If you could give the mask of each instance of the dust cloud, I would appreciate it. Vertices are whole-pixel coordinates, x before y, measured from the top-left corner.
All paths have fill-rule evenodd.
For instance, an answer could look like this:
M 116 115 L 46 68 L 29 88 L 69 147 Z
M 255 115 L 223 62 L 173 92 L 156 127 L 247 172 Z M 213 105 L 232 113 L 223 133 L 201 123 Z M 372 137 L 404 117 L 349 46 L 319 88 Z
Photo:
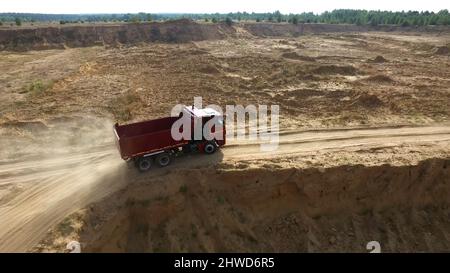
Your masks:
M 125 184 L 124 174 L 127 170 L 126 166 L 120 158 L 114 146 L 113 123 L 108 119 L 86 116 L 81 117 L 65 117 L 42 121 L 18 122 L 8 122 L 2 126 L 0 145 L 1 149 L 0 174 L 0 251 L 25 251 L 31 246 L 37 243 L 49 228 L 68 214 L 117 190 Z

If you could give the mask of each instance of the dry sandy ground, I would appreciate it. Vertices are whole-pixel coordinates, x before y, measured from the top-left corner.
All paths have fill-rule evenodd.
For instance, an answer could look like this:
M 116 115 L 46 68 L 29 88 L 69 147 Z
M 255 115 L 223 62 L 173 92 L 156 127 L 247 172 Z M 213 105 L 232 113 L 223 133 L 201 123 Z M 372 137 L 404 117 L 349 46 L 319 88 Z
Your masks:
M 170 111 L 176 103 L 193 104 L 193 96 L 202 96 L 205 104 L 277 104 L 281 106 L 282 124 L 285 128 L 342 126 L 439 122 L 448 120 L 450 106 L 448 89 L 450 74 L 449 56 L 435 54 L 436 47 L 448 44 L 450 40 L 449 36 L 412 36 L 370 33 L 366 34 L 348 34 L 310 35 L 286 39 L 243 38 L 183 44 L 156 44 L 131 47 L 104 49 L 98 47 L 10 54 L 1 51 L 1 67 L 4 72 L 0 76 L 0 81 L 5 88 L 0 91 L 5 99 L 1 101 L 2 121 L 30 120 L 71 114 L 88 113 L 98 116 L 110 116 L 119 121 L 140 120 L 159 116 Z M 37 82 L 43 82 L 44 88 L 32 88 Z
M 0 251 L 63 251 L 67 242 L 72 239 L 81 240 L 85 249 L 96 251 L 366 251 L 359 246 L 377 235 L 386 242 L 388 251 L 440 251 L 449 248 L 448 197 L 449 184 L 447 162 L 450 152 L 450 127 L 448 121 L 450 106 L 450 56 L 435 54 L 435 48 L 449 43 L 449 36 L 406 35 L 377 33 L 317 35 L 283 39 L 260 39 L 242 34 L 243 38 L 183 44 L 158 44 L 106 49 L 99 47 L 19 53 L 0 52 L 0 124 Z M 205 104 L 280 104 L 280 147 L 275 153 L 261 153 L 257 142 L 230 141 L 223 151 L 211 157 L 199 155 L 180 158 L 170 167 L 141 175 L 120 160 L 113 143 L 112 125 L 115 121 L 126 122 L 164 116 L 177 103 L 192 104 L 194 96 L 202 96 Z M 327 199 L 326 203 L 337 205 L 339 211 L 312 201 L 317 211 L 302 203 L 312 194 L 304 180 L 309 170 L 318 174 L 313 176 L 318 192 L 333 188 L 332 195 L 342 199 Z M 385 206 L 373 214 L 375 203 L 348 203 L 341 207 L 339 201 L 369 198 L 371 188 L 375 192 L 372 198 L 387 198 Z M 238 182 L 250 181 L 257 176 L 258 190 L 251 188 L 233 199 Z M 200 214 L 211 212 L 205 206 L 218 209 L 213 223 L 203 219 Z M 137 204 L 130 202 L 138 189 L 149 196 L 139 196 Z M 357 215 L 344 213 L 346 207 L 358 207 Z M 371 221 L 383 223 L 375 230 L 364 224 Z M 435 163 L 419 163 L 434 157 L 445 161 Z M 359 191 L 342 194 L 353 183 Z M 382 177 L 393 185 L 386 185 L 372 177 Z M 393 187 L 389 196 L 382 195 L 383 188 Z M 301 174 L 285 177 L 293 168 Z M 208 190 L 223 192 L 208 198 Z M 427 190 L 420 187 L 421 180 L 428 181 Z M 363 181 L 371 181 L 378 186 L 373 189 Z M 269 193 L 279 196 L 271 201 Z M 346 229 L 349 223 L 353 226 L 352 232 Z M 414 198 L 414 191 L 424 196 Z M 78 211 L 94 202 L 87 210 Z M 179 208 L 189 204 L 187 211 Z M 417 231 L 428 233 L 421 237 Z M 324 177 L 337 177 L 334 181 Z
M 422 127 L 353 128 L 312 131 L 292 131 L 280 132 L 280 146 L 276 152 L 261 152 L 258 143 L 246 141 L 232 141 L 218 154 L 211 157 L 198 155 L 192 160 L 180 157 L 170 169 L 154 170 L 149 174 L 143 175 L 127 168 L 119 158 L 113 143 L 105 143 L 98 147 L 80 148 L 76 154 L 64 154 L 54 155 L 44 159 L 40 158 L 3 163 L 0 173 L 0 188 L 5 191 L 0 200 L 0 214 L 3 220 L 0 225 L 0 251 L 25 251 L 36 245 L 49 228 L 61 221 L 64 217 L 93 202 L 97 201 L 137 180 L 143 180 L 166 175 L 176 168 L 191 169 L 219 165 L 219 169 L 231 170 L 236 169 L 249 169 L 261 166 L 266 169 L 331 167 L 347 164 L 364 163 L 368 165 L 377 165 L 381 163 L 402 164 L 416 164 L 419 160 L 438 157 L 445 158 L 450 155 L 450 127 L 445 124 Z M 388 158 L 369 157 L 373 149 Z M 352 158 L 347 157 L 355 153 Z

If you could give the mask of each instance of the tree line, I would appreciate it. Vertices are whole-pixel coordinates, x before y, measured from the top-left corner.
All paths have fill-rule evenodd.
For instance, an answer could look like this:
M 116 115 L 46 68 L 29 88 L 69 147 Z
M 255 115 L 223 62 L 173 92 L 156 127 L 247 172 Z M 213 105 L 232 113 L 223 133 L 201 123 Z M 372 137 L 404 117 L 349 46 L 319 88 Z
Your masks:
M 209 14 L 153 14 L 147 13 L 125 14 L 81 14 L 77 15 L 67 14 L 44 14 L 22 13 L 0 13 L 0 23 L 10 23 L 19 25 L 23 22 L 58 22 L 62 24 L 69 23 L 102 22 L 124 22 L 137 23 L 142 22 L 171 20 L 185 18 L 195 20 L 203 20 L 207 22 L 217 22 L 224 21 L 228 23 L 243 21 L 290 23 L 296 24 L 303 23 L 351 24 L 362 25 L 390 25 L 413 26 L 440 25 L 450 25 L 450 15 L 447 9 L 437 12 L 421 11 L 405 11 L 399 12 L 340 9 L 329 12 L 327 11 L 320 14 L 315 14 L 311 12 L 298 14 L 283 14 L 278 11 L 270 13 L 254 13 L 240 12 L 224 14 L 219 13 Z

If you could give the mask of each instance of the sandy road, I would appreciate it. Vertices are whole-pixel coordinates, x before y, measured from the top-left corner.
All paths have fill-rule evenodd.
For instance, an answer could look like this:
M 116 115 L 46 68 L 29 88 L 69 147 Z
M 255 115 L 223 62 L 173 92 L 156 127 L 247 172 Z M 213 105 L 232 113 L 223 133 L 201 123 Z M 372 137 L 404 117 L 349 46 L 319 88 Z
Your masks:
M 250 143 L 247 141 L 238 141 L 230 142 L 224 150 L 225 158 L 248 159 L 267 158 L 291 155 L 319 150 L 334 149 L 341 150 L 346 148 L 359 146 L 368 148 L 394 146 L 409 143 L 422 143 L 440 141 L 449 141 L 450 125 L 436 125 L 438 126 L 416 127 L 401 126 L 393 127 L 361 128 L 322 130 L 298 131 L 282 131 L 279 135 L 279 144 L 276 150 L 271 152 L 262 152 L 260 149 L 261 141 L 255 141 Z
M 69 214 L 85 206 L 102 198 L 126 185 L 137 178 L 141 179 L 152 176 L 163 175 L 166 171 L 155 170 L 142 175 L 131 169 L 120 159 L 112 143 L 99 149 L 70 154 L 65 156 L 20 162 L 8 162 L 0 165 L 0 190 L 5 188 L 16 189 L 0 198 L 0 252 L 24 252 L 36 245 L 49 229 Z M 271 158 L 327 149 L 343 150 L 350 147 L 360 146 L 370 148 L 402 145 L 406 143 L 412 144 L 435 143 L 447 143 L 450 150 L 450 126 L 445 124 L 422 127 L 394 127 L 296 131 L 280 131 L 278 149 L 272 152 L 261 152 L 260 143 L 252 141 L 229 141 L 227 146 L 222 150 L 223 156 L 220 160 L 242 160 Z M 169 169 L 179 166 L 187 167 L 201 165 L 208 161 L 199 156 L 197 160 L 189 160 L 177 159 Z

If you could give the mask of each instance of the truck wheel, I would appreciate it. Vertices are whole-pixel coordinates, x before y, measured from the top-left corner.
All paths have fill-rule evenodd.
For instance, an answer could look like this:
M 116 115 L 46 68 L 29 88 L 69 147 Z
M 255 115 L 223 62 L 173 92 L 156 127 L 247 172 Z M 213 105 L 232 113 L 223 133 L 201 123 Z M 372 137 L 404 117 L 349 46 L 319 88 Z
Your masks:
M 152 164 L 151 159 L 149 158 L 143 158 L 145 157 L 141 158 L 137 161 L 137 165 L 138 169 L 142 172 L 145 172 L 149 170 Z
M 159 154 L 156 158 L 156 161 L 159 166 L 162 167 L 168 166 L 171 162 L 171 158 L 169 154 L 167 153 L 161 153 L 163 154 Z
M 210 141 L 206 143 L 204 147 L 204 152 L 207 154 L 213 154 L 217 149 L 217 147 L 215 143 L 216 142 Z

